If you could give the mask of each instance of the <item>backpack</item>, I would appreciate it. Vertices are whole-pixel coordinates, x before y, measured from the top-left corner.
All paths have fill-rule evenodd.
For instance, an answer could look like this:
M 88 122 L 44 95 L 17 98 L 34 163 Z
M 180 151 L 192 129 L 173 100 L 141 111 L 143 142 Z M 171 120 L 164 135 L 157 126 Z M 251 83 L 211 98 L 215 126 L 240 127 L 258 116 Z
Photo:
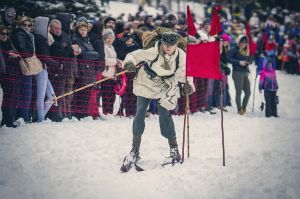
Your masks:
M 152 31 L 147 31 L 142 34 L 142 41 L 143 49 L 148 49 L 155 46 L 155 43 L 161 39 L 164 32 L 170 31 L 171 30 L 163 27 L 158 27 L 158 28 Z M 178 47 L 184 51 L 185 53 L 186 51 L 186 47 L 187 43 L 186 39 L 185 39 L 180 35 L 179 34 L 179 38 L 178 43 L 179 41 Z

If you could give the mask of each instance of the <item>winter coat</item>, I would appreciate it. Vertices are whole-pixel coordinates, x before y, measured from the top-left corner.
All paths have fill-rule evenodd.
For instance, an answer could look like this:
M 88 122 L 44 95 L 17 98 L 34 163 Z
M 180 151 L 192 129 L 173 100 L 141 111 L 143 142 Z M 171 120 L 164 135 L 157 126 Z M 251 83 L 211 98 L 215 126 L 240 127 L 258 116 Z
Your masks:
M 227 58 L 228 62 L 232 64 L 233 71 L 242 72 L 249 72 L 248 66 L 241 66 L 239 62 L 242 61 L 249 61 L 249 56 L 245 56 L 240 53 L 239 51 L 239 47 L 235 46 L 236 47 L 231 48 L 229 52 L 228 53 Z
M 4 73 L 6 73 L 6 65 L 5 60 L 3 54 L 4 53 L 6 53 L 2 51 L 2 48 L 0 44 L 0 75 Z
M 18 61 L 19 63 L 20 58 L 14 58 L 10 57 L 8 53 L 13 50 L 10 39 L 9 41 L 4 42 L 0 42 L 0 68 L 2 68 L 0 72 L 1 73 L 2 73 L 4 77 L 10 77 L 14 78 L 18 77 L 21 73 L 20 72 L 20 67 Z M 2 56 L 2 60 L 1 58 Z
M 50 57 L 50 47 L 48 41 L 48 28 L 49 18 L 47 17 L 36 17 L 35 20 L 34 33 L 36 53 L 37 57 L 40 59 L 43 64 L 43 67 L 47 70 L 49 74 L 55 74 L 58 72 L 56 71 L 59 66 L 59 62 L 55 60 Z
M 117 58 L 117 54 L 113 46 L 114 45 L 110 45 L 104 44 L 105 58 L 105 67 L 103 73 L 102 71 L 102 76 L 107 77 L 112 77 L 116 72 Z
M 58 75 L 64 75 L 64 77 L 68 78 L 72 78 L 73 76 L 77 76 L 77 64 L 75 60 L 73 55 L 73 51 L 71 46 L 71 42 L 67 34 L 63 32 L 62 33 L 59 37 L 53 34 L 52 34 L 54 41 L 54 42 L 50 47 L 50 55 L 54 57 L 53 58 L 59 62 L 59 66 L 56 73 Z
M 88 37 L 82 38 L 77 32 L 74 38 L 73 43 L 78 45 L 81 49 L 81 54 L 76 57 L 80 60 L 78 60 L 78 78 L 80 79 L 77 81 L 83 84 L 88 84 L 94 82 L 96 79 L 96 75 L 97 71 L 96 70 L 99 66 L 99 55 L 93 48 L 90 42 Z
M 134 80 L 133 87 L 133 92 L 136 96 L 140 96 L 152 99 L 160 99 L 166 89 L 169 89 L 165 81 L 160 77 L 175 75 L 166 80 L 172 80 L 176 83 L 180 82 L 185 83 L 185 77 L 186 71 L 185 67 L 186 61 L 186 55 L 184 51 L 179 48 L 177 48 L 174 54 L 170 56 L 165 55 L 165 60 L 162 54 L 160 47 L 161 47 L 160 42 L 156 42 L 155 46 L 146 50 L 142 49 L 137 50 L 128 54 L 123 63 L 123 67 L 127 62 L 132 61 L 134 65 L 136 65 L 144 61 L 149 65 L 153 61 L 151 68 L 158 76 L 152 78 L 148 75 L 143 66 L 138 70 L 137 76 Z M 176 59 L 178 55 L 179 57 L 178 67 L 176 70 Z M 179 97 L 179 90 L 177 86 L 176 93 L 176 97 Z M 164 67 L 166 66 L 164 60 L 166 61 L 169 68 Z M 192 80 L 188 83 L 193 86 Z M 158 61 L 153 62 L 156 58 Z
M 129 46 L 126 45 L 124 41 L 120 47 L 120 48 L 119 52 L 118 57 L 120 60 L 124 60 L 127 54 L 134 51 L 139 49 L 139 46 L 137 44 L 133 43 L 133 45 Z
M 17 28 L 14 33 L 12 39 L 13 44 L 16 49 L 22 58 L 25 58 L 32 57 L 35 51 L 34 44 L 34 37 L 32 33 L 29 33 L 24 30 L 21 28 Z
M 79 59 L 95 61 L 96 60 L 98 61 L 100 57 L 99 53 L 95 51 L 93 47 L 90 42 L 88 37 L 83 38 L 78 34 L 76 34 L 73 41 L 73 44 L 77 44 L 81 49 L 81 54 L 79 55 L 78 56 Z
M 259 90 L 263 90 L 263 88 L 266 92 L 266 90 L 271 91 L 277 91 L 278 87 L 276 75 L 275 69 L 271 67 L 265 66 L 261 72 L 260 75 Z
M 98 52 L 99 56 L 99 60 L 101 65 L 99 68 L 96 68 L 97 71 L 102 71 L 104 67 L 105 57 L 104 46 L 104 42 L 102 38 L 100 36 L 100 31 L 99 33 L 100 28 L 95 24 L 92 29 L 90 33 L 89 34 L 90 43 L 91 43 L 95 51 Z

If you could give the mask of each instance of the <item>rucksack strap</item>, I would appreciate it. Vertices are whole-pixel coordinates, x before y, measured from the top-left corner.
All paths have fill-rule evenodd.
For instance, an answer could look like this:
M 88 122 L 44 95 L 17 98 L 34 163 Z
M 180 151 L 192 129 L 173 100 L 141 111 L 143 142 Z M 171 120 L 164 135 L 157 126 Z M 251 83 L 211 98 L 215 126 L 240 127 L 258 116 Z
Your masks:
M 144 69 L 145 71 L 150 77 L 152 79 L 157 76 L 158 76 L 156 72 L 153 70 L 152 69 L 152 65 L 158 60 L 159 56 L 159 54 L 158 54 L 155 59 L 150 62 L 150 64 L 149 66 L 146 62 L 144 65 Z M 170 75 L 166 76 L 161 76 L 159 77 L 163 80 L 170 78 L 174 76 L 179 67 L 179 59 L 180 61 L 179 52 L 175 60 L 176 66 L 174 73 Z

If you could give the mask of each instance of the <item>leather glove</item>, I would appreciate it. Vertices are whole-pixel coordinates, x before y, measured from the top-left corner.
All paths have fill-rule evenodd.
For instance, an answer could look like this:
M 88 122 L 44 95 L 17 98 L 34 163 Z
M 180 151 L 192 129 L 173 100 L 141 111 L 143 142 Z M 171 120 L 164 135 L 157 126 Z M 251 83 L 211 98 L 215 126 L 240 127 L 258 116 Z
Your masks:
M 185 84 L 186 83 L 181 83 L 180 87 L 181 87 L 180 91 L 181 89 L 181 94 L 182 96 L 186 95 L 186 91 Z M 187 94 L 190 95 L 193 93 L 193 87 L 189 84 L 187 84 L 187 91 L 188 93 Z
M 137 70 L 137 69 L 133 63 L 133 62 L 130 61 L 124 64 L 124 69 L 128 71 L 129 72 L 136 72 Z

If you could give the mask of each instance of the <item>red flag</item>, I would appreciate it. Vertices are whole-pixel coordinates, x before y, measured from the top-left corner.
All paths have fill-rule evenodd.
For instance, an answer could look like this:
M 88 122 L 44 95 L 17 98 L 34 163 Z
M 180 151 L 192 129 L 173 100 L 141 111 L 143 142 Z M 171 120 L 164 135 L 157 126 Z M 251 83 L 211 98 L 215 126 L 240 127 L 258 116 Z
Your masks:
M 195 36 L 196 32 L 196 28 L 195 27 L 192 15 L 189 8 L 189 4 L 187 7 L 187 17 L 188 31 L 188 35 L 190 35 Z
M 191 45 L 189 44 L 187 45 L 186 70 L 186 75 L 188 76 L 204 78 L 219 79 L 221 79 L 220 62 L 220 46 L 219 42 L 206 42 L 208 43 L 195 44 Z
M 256 43 L 252 40 L 251 33 L 251 28 L 249 24 L 250 23 L 247 23 L 245 28 L 246 30 L 246 34 L 249 40 L 249 45 L 250 55 L 253 56 L 255 55 L 257 47 Z
M 222 32 L 222 26 L 219 18 L 218 13 L 221 9 L 221 7 L 222 6 L 218 5 L 214 7 L 212 17 L 211 27 L 209 35 L 212 36 L 217 34 L 221 32 Z

